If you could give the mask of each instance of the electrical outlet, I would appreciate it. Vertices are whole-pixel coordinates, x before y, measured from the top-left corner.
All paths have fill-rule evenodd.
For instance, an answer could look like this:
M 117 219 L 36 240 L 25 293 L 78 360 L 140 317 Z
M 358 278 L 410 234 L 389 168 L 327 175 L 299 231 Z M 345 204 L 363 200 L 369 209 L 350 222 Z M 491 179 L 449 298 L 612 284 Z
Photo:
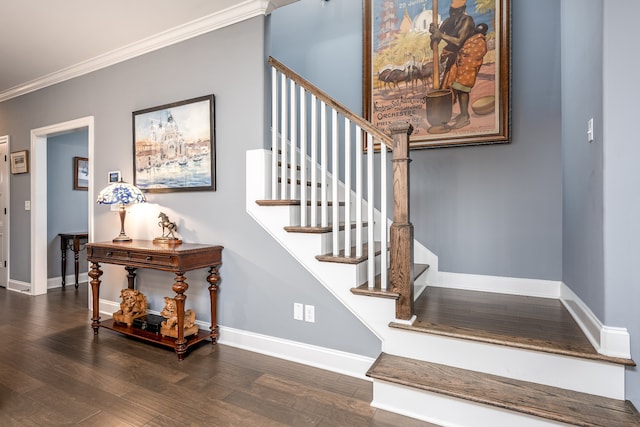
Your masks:
M 294 319 L 297 320 L 304 320 L 303 313 L 303 304 L 299 303 L 294 303 Z
M 315 307 L 312 305 L 305 305 L 304 308 L 305 321 L 308 322 L 314 323 L 315 321 Z
M 26 211 L 30 211 L 31 209 L 31 203 L 30 201 L 26 201 L 25 200 L 24 205 Z

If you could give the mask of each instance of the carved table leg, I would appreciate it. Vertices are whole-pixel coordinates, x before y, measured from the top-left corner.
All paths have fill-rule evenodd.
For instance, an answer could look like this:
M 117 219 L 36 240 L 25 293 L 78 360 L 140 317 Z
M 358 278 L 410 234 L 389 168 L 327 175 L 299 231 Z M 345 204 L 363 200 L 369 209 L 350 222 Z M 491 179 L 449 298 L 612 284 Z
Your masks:
M 74 260 L 75 285 L 76 290 L 77 289 L 79 285 L 79 258 L 80 246 L 80 242 L 78 237 L 76 237 L 73 242 Z
M 100 326 L 99 303 L 99 298 L 100 276 L 104 273 L 100 269 L 99 263 L 95 262 L 91 262 L 91 269 L 88 274 L 91 279 L 90 283 L 92 290 L 92 306 L 93 310 L 92 323 L 91 325 L 94 331 L 94 335 L 98 335 L 98 330 Z
M 212 344 L 216 344 L 217 340 L 219 336 L 219 330 L 217 322 L 217 299 L 218 283 L 220 280 L 218 269 L 218 265 L 212 266 L 209 270 L 209 274 L 207 278 L 207 282 L 210 283 L 209 289 L 210 295 L 211 320 L 211 324 L 210 328 L 211 332 Z
M 175 342 L 175 350 L 178 355 L 178 360 L 183 360 L 187 349 L 186 342 L 184 335 L 184 320 L 185 312 L 184 314 L 186 295 L 183 294 L 188 289 L 188 285 L 185 281 L 185 277 L 183 272 L 177 272 L 176 275 L 175 282 L 172 289 L 176 293 L 175 302 L 176 300 L 177 322 L 177 338 Z
M 135 267 L 125 266 L 125 270 L 127 271 L 128 289 L 135 289 L 135 279 L 136 275 L 135 272 L 137 268 Z
M 61 265 L 62 283 L 62 287 L 65 287 L 66 283 L 66 268 L 67 246 L 67 240 L 66 238 L 61 236 Z

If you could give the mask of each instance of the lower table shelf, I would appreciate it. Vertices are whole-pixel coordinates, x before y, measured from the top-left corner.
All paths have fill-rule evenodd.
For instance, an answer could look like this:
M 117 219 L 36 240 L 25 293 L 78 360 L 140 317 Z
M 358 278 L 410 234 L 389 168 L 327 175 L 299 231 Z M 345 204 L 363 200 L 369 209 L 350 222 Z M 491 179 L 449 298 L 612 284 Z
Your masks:
M 137 338 L 141 340 L 153 343 L 173 349 L 176 349 L 175 338 L 171 337 L 165 337 L 160 334 L 158 334 L 129 326 L 113 321 L 113 319 L 108 319 L 100 322 L 100 327 L 104 328 Z M 210 338 L 214 344 L 215 342 L 215 334 L 211 331 L 200 329 L 199 328 L 198 333 L 185 338 L 186 340 L 186 348 L 201 342 Z

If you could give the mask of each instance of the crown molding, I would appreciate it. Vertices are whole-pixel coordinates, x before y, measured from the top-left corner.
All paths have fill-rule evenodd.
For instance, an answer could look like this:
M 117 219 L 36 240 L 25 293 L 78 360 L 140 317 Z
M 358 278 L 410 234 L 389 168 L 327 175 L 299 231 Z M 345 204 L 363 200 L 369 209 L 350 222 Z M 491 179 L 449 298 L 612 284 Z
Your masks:
M 0 92 L 0 102 L 21 96 L 31 92 L 84 75 L 130 59 L 215 30 L 261 15 L 267 15 L 277 8 L 298 0 L 246 0 L 225 9 L 130 44 L 90 59 Z

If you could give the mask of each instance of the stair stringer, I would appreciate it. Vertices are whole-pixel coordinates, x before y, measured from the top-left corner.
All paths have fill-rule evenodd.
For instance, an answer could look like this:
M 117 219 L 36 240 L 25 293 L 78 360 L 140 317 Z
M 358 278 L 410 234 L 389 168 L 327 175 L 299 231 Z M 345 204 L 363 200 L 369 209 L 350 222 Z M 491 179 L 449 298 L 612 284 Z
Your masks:
M 386 353 L 532 382 L 618 399 L 624 399 L 624 366 L 535 351 L 390 328 L 389 323 L 395 320 L 395 301 L 391 299 L 358 296 L 351 293 L 350 289 L 358 284 L 359 279 L 357 265 L 318 262 L 315 256 L 322 253 L 326 236 L 309 234 L 289 233 L 284 230 L 291 215 L 290 207 L 282 206 L 260 207 L 255 201 L 265 199 L 269 191 L 267 178 L 270 167 L 270 152 L 266 150 L 247 151 L 246 211 L 350 311 L 382 341 L 382 350 Z M 418 263 L 418 257 L 429 257 L 430 251 L 418 248 L 413 256 Z M 374 385 L 374 400 L 382 406 L 384 399 L 376 395 Z M 532 370 L 530 366 L 544 366 L 545 369 Z M 388 384 L 384 387 L 395 387 Z

